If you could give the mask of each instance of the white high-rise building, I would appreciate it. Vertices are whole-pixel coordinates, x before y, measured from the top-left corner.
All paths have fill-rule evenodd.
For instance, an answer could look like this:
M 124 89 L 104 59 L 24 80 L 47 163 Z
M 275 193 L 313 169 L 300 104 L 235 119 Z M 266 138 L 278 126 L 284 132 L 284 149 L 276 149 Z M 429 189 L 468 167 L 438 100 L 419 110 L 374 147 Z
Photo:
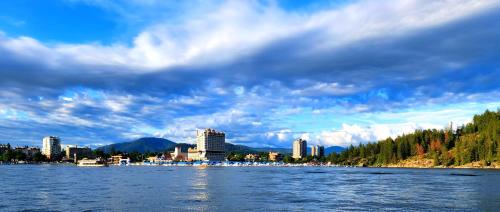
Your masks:
M 46 156 L 49 159 L 53 159 L 54 157 L 55 156 L 61 153 L 61 143 L 59 138 L 54 136 L 43 137 L 43 139 L 42 154 Z
M 306 157 L 307 153 L 307 141 L 300 138 L 293 142 L 293 153 L 292 157 L 295 159 L 300 159 Z
M 225 158 L 225 133 L 221 132 L 217 132 L 212 129 L 206 129 L 203 131 L 197 131 L 197 149 L 199 153 L 200 160 L 223 161 Z

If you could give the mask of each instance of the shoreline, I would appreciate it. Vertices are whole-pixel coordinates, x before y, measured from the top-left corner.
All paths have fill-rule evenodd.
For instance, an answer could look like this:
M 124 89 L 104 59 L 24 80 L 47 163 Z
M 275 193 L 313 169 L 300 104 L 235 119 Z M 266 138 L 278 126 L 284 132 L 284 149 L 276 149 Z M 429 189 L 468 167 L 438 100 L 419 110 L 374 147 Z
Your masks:
M 447 166 L 449 167 L 443 166 L 437 166 L 427 167 L 409 166 L 369 166 L 366 168 L 392 168 L 411 169 L 483 169 L 500 170 L 500 167 L 492 167 L 486 166 L 482 167 L 464 166 Z
M 128 165 L 123 165 L 109 164 L 109 167 L 134 166 L 134 167 L 141 166 L 147 167 L 152 166 L 156 167 L 160 166 L 169 167 L 194 167 L 198 168 L 213 167 L 287 167 L 291 168 L 310 167 L 314 167 L 347 168 L 372 168 L 395 169 L 467 169 L 490 170 L 500 170 L 500 167 L 496 166 L 447 166 L 449 167 L 441 166 L 399 166 L 395 165 L 375 166 L 349 166 L 329 164 L 316 165 L 316 164 L 255 164 L 221 164 L 211 165 L 205 164 L 201 165 L 183 164 L 150 164 L 139 162 L 141 163 L 132 163 Z M 28 163 L 12 164 L 8 164 L 2 163 L 0 166 L 7 166 L 12 165 L 12 166 L 35 165 L 40 165 L 71 166 L 80 167 L 73 163 Z
M 500 167 L 461 167 L 453 166 L 447 167 L 439 166 L 427 167 L 409 166 L 367 166 L 362 168 L 378 168 L 397 169 L 483 169 L 496 170 L 500 170 Z
M 405 160 L 404 160 L 397 163 L 389 164 L 381 166 L 381 167 L 392 168 L 423 168 L 446 169 L 500 169 L 500 162 L 493 162 L 489 163 L 489 165 L 484 161 L 476 161 L 461 165 L 453 165 L 447 166 L 441 165 L 435 166 L 433 160 L 428 158 L 410 158 Z

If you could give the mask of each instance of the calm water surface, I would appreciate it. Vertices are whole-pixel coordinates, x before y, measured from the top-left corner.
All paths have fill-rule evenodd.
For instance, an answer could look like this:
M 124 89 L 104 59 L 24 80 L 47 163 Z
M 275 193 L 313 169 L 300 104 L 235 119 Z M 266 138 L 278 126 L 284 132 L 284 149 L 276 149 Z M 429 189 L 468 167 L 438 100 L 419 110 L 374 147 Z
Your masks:
M 500 171 L 496 170 L 411 169 L 346 168 L 311 167 L 305 168 L 293 167 L 212 167 L 203 169 L 192 167 L 142 167 L 138 166 L 97 168 L 86 168 L 58 165 L 27 165 L 7 166 L 0 166 L 0 211 L 18 211 L 22 210 L 43 211 L 225 211 L 256 210 L 260 211 L 277 210 L 296 211 L 357 210 L 439 210 L 500 211 Z

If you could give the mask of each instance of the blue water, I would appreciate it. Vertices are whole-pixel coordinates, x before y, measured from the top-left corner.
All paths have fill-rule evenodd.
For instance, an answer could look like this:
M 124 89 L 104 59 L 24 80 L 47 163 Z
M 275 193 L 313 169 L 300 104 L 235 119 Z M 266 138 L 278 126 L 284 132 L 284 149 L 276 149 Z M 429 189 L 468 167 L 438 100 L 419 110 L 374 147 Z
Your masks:
M 294 211 L 355 210 L 434 210 L 438 211 L 447 210 L 496 211 L 500 210 L 500 170 L 409 169 L 349 168 L 308 167 L 211 167 L 207 168 L 185 167 L 143 167 L 137 166 L 97 168 L 87 168 L 59 165 L 22 165 L 0 166 L 0 211 L 32 210 L 37 211 L 80 211 L 84 210 L 101 211 L 191 211 L 290 210 Z

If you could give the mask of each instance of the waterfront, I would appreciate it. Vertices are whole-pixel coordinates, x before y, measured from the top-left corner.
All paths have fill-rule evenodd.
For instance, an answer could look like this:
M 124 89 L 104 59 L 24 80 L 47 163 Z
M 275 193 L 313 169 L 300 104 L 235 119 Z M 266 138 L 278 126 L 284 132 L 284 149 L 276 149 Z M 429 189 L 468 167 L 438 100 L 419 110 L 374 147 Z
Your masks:
M 492 210 L 500 208 L 500 170 L 444 169 L 347 168 L 321 167 L 211 167 L 207 168 L 151 166 L 136 166 L 100 168 L 83 168 L 65 165 L 16 165 L 12 166 L 0 166 L 0 182 L 2 186 L 0 211 L 34 210 L 73 211 L 89 210 L 98 211 L 158 211 L 162 210 L 179 211 L 286 210 L 324 210 L 328 209 L 351 210 L 369 210 L 382 209 L 405 210 Z

